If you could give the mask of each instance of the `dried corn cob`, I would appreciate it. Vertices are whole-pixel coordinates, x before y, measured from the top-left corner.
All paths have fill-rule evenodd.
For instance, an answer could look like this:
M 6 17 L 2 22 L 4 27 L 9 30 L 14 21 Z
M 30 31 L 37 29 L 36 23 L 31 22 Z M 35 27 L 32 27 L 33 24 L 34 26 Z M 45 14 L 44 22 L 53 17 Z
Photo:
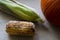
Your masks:
M 35 25 L 31 22 L 19 21 L 9 21 L 6 26 L 6 32 L 11 35 L 17 35 L 26 36 L 30 36 L 34 35 L 35 29 Z

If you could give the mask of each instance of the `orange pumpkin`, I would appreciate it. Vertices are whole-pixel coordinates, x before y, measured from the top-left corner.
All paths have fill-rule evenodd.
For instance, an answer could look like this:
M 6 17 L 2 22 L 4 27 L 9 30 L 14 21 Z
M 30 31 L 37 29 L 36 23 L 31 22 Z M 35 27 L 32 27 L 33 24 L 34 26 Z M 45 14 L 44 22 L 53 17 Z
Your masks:
M 41 5 L 42 11 L 48 21 L 55 26 L 56 26 L 60 27 L 60 0 L 41 0 Z

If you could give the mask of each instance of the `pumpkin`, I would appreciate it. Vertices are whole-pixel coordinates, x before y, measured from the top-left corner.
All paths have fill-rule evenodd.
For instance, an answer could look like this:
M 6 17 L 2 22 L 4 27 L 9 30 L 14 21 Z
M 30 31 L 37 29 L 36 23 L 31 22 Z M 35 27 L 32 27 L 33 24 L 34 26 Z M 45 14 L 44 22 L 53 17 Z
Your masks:
M 42 11 L 47 20 L 53 25 L 59 27 L 60 27 L 60 0 L 41 0 L 41 5 Z

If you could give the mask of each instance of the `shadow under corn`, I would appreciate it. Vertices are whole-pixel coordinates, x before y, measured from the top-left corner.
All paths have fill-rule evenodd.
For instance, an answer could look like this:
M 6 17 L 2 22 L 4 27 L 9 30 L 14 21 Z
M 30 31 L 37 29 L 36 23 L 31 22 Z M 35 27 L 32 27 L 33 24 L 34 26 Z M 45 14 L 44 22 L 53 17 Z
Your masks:
M 9 36 L 10 40 L 33 40 L 33 36 Z
M 22 20 L 18 18 L 7 13 L 0 11 L 0 16 L 2 19 L 9 20 Z
M 38 30 L 50 31 L 51 30 L 50 25 L 46 20 L 44 23 L 36 22 L 35 25 L 37 27 L 34 27 Z

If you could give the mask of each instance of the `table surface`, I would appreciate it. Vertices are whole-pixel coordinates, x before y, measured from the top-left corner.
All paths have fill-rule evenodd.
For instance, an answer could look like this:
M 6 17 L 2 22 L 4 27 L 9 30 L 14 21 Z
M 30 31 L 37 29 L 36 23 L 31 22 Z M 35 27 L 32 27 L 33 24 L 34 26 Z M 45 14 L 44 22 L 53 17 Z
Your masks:
M 45 20 L 44 26 L 45 24 L 46 28 L 39 24 L 39 26 L 36 26 L 36 32 L 34 36 L 32 37 L 26 37 L 14 36 L 10 36 L 6 33 L 5 29 L 6 31 L 6 24 L 7 22 L 13 20 L 17 20 L 15 18 L 7 15 L 1 12 L 0 13 L 0 40 L 60 40 L 59 37 L 60 39 L 60 35 L 58 35 L 59 33 L 57 35 L 57 31 L 53 30 L 54 29 L 50 27 L 53 27 L 48 23 L 43 15 L 42 11 L 41 10 L 41 3 L 40 5 L 41 0 L 16 0 L 19 1 L 21 3 L 26 4 L 26 5 L 31 7 L 35 9 L 39 16 Z

